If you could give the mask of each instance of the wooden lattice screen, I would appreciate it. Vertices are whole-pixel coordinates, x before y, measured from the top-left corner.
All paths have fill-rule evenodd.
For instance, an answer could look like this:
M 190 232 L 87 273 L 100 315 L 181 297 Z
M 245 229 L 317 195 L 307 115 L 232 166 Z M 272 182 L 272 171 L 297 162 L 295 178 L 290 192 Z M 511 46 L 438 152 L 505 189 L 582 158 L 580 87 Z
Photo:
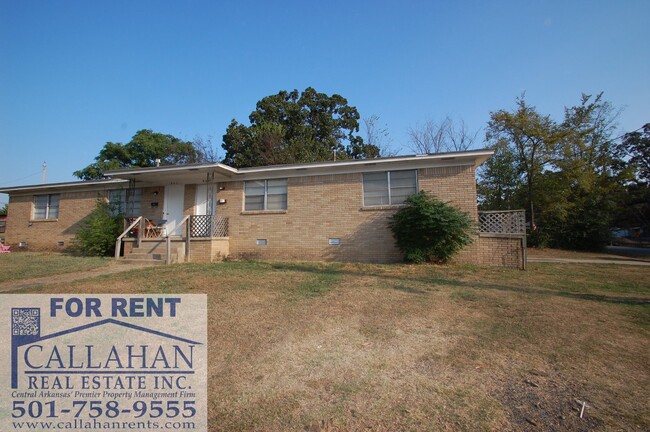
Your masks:
M 526 236 L 525 210 L 513 210 L 511 211 L 485 211 L 479 212 L 479 232 L 486 234 L 502 234 L 512 236 Z
M 191 229 L 191 237 L 228 237 L 228 218 L 220 217 L 212 215 L 195 215 L 190 217 Z

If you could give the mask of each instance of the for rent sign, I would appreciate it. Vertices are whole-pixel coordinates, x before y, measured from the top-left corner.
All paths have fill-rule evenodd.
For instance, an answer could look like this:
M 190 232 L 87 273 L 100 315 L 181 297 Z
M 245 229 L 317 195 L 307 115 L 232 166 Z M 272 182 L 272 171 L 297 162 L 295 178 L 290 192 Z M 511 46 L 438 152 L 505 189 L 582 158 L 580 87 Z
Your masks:
M 0 295 L 0 426 L 0 430 L 129 431 L 207 431 L 207 316 L 205 295 L 142 296 L 128 295 L 58 295 Z

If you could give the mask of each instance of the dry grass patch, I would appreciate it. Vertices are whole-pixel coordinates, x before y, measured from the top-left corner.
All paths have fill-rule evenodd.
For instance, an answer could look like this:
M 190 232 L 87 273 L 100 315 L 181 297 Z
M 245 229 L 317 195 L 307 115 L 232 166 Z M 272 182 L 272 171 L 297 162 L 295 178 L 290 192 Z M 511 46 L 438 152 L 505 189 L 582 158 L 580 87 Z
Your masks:
M 641 252 L 635 253 L 628 250 L 619 251 L 615 249 L 611 250 L 607 250 L 600 252 L 574 251 L 548 248 L 528 248 L 528 257 L 555 258 L 580 259 L 613 260 L 627 260 L 650 261 L 650 255 Z M 639 251 L 644 250 L 639 248 Z M 631 247 L 636 246 L 632 244 Z
M 111 265 L 115 265 L 115 261 L 111 259 L 102 257 L 81 257 L 57 253 L 17 252 L 16 253 L 0 254 L 0 283 L 9 281 L 41 277 L 67 273 L 80 272 L 107 266 Z
M 317 431 L 322 430 L 420 430 L 443 431 L 540 430 L 650 430 L 650 416 L 646 406 L 650 396 L 650 336 L 650 268 L 621 269 L 614 266 L 590 266 L 532 265 L 529 272 L 463 266 L 433 266 L 242 262 L 213 265 L 192 264 L 145 269 L 62 285 L 54 285 L 29 292 L 208 292 L 209 324 L 209 430 Z M 576 398 L 591 404 L 585 419 L 578 418 Z

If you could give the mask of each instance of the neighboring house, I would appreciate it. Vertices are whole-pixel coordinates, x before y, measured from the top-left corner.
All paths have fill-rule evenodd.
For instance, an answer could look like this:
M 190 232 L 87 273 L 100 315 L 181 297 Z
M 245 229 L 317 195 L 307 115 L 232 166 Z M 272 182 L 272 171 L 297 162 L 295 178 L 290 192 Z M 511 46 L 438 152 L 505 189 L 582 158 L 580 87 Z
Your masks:
M 80 224 L 93 208 L 98 196 L 119 204 L 127 217 L 126 226 L 135 223 L 120 242 L 125 256 L 139 257 L 143 254 L 173 261 L 218 261 L 224 257 L 262 259 L 351 261 L 356 262 L 396 262 L 402 259 L 386 222 L 409 194 L 424 190 L 466 212 L 478 222 L 475 169 L 492 155 L 492 150 L 472 151 L 358 160 L 348 160 L 237 169 L 218 163 L 126 169 L 106 173 L 108 180 L 1 188 L 0 192 L 10 194 L 9 209 L 12 216 L 7 226 L 7 243 L 35 250 L 68 248 Z M 516 236 L 501 237 L 493 234 L 480 237 L 458 255 L 457 262 L 522 267 L 524 258 L 523 242 Z

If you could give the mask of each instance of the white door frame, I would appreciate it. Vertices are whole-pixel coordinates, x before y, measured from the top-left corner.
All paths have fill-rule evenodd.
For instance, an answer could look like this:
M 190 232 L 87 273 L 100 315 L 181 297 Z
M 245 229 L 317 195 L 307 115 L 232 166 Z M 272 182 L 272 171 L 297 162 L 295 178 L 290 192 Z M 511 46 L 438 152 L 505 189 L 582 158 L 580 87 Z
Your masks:
M 185 184 L 174 184 L 172 185 L 167 185 L 166 184 L 164 194 L 163 219 L 167 221 L 165 225 L 165 229 L 166 235 L 172 236 L 173 235 L 182 235 L 178 232 L 174 232 L 178 224 L 183 219 L 184 209 L 184 196 Z
M 208 208 L 208 189 L 206 184 L 198 184 L 196 188 L 195 203 L 194 215 L 207 215 Z

